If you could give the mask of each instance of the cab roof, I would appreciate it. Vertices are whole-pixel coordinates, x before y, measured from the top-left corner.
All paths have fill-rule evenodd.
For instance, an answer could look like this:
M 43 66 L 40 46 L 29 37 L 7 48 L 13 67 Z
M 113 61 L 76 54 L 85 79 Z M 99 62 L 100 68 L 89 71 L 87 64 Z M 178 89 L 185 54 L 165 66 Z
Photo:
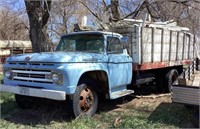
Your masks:
M 103 34 L 108 35 L 116 35 L 120 37 L 123 36 L 117 33 L 112 32 L 98 31 L 80 31 L 78 32 L 74 32 L 67 34 L 62 35 L 62 37 L 67 36 L 73 35 L 86 34 L 94 34 L 105 35 Z

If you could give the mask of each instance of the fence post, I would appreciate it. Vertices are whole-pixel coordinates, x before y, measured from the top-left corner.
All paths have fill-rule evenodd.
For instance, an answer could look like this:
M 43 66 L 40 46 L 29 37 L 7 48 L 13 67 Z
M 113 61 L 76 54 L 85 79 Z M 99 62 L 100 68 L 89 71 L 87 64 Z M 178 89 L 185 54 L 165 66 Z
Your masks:
M 196 70 L 200 70 L 199 65 L 200 65 L 200 61 L 199 58 L 196 58 Z

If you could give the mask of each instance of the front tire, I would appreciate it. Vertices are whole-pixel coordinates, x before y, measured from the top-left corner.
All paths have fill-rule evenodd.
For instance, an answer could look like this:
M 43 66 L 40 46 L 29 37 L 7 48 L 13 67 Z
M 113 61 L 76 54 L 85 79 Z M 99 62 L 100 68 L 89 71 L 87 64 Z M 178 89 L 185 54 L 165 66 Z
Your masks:
M 90 79 L 84 79 L 86 80 L 82 80 L 77 87 L 75 92 L 72 98 L 73 106 L 73 110 L 75 117 L 77 117 L 81 115 L 89 116 L 90 117 L 94 115 L 97 109 L 98 102 L 98 98 L 96 90 L 96 84 Z

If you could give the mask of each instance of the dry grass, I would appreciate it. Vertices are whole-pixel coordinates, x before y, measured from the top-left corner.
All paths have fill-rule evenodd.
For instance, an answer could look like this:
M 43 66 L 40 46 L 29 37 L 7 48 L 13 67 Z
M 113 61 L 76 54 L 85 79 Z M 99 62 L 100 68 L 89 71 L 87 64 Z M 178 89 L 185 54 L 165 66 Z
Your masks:
M 24 110 L 19 108 L 15 102 L 13 94 L 7 93 L 1 93 L 1 113 L 0 128 L 55 128 L 78 128 L 82 129 L 87 128 L 189 128 L 193 127 L 190 121 L 191 111 L 186 109 L 181 105 L 171 103 L 171 95 L 166 95 L 155 97 L 159 95 L 148 96 L 144 97 L 138 97 L 129 96 L 115 100 L 106 100 L 100 101 L 98 112 L 92 118 L 82 117 L 75 119 L 70 116 L 66 107 L 64 102 L 48 101 L 42 102 L 42 105 L 29 109 Z

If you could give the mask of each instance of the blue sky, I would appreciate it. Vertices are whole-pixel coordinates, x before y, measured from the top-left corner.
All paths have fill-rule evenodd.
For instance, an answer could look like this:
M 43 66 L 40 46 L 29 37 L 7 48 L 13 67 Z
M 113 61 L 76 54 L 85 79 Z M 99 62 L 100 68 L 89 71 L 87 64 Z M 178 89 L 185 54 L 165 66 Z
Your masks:
M 20 9 L 26 8 L 25 7 L 25 5 L 24 0 L 6 0 L 10 3 L 14 3 L 13 4 L 9 4 L 12 9 L 16 11 Z M 112 2 L 110 0 L 106 0 L 107 5 L 108 5 Z M 53 0 L 51 1 L 55 1 L 57 0 Z M 0 3 L 1 3 L 1 2 L 0 1 Z
M 26 7 L 25 6 L 24 0 L 10 0 L 6 1 L 12 10 L 17 11 L 22 9 Z M 10 4 L 9 5 L 9 3 L 10 3 Z

